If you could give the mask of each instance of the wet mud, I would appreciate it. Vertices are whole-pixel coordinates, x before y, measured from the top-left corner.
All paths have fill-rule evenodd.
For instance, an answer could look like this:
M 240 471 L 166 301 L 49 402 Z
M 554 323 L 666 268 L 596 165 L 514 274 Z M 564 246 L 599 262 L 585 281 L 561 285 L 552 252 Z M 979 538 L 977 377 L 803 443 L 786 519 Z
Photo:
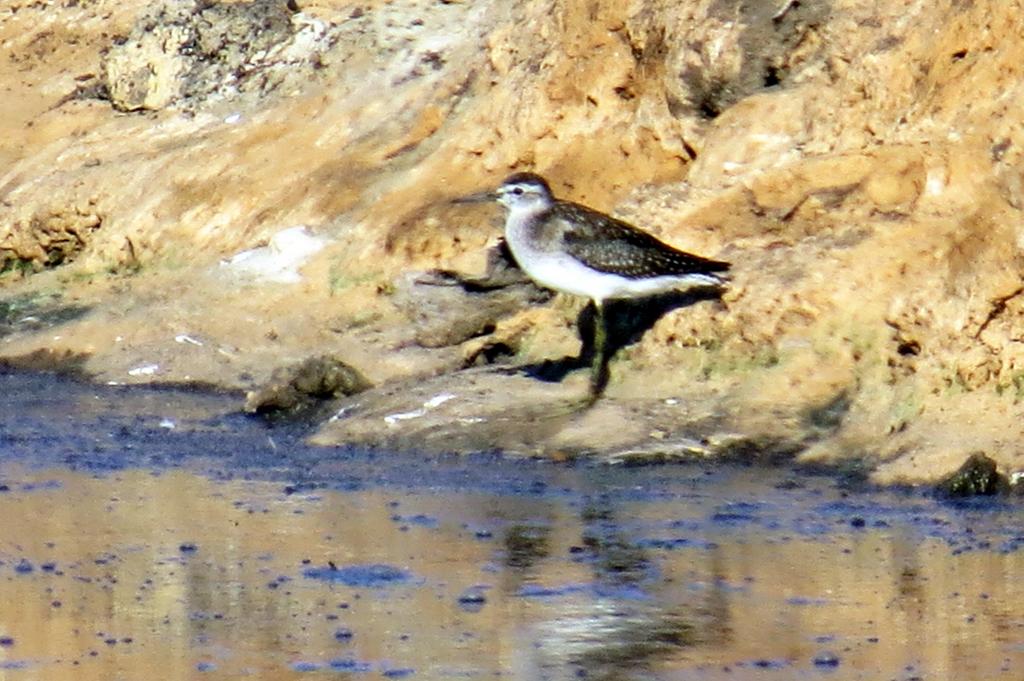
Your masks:
M 297 679 L 331 678 L 684 679 L 1018 679 L 1024 669 L 1024 537 L 1017 498 L 948 501 L 923 491 L 852 488 L 837 477 L 791 469 L 716 463 L 630 467 L 481 456 L 446 456 L 307 446 L 303 431 L 238 414 L 239 396 L 148 388 L 104 387 L 38 374 L 0 372 L 0 675 L 13 679 L 210 678 Z

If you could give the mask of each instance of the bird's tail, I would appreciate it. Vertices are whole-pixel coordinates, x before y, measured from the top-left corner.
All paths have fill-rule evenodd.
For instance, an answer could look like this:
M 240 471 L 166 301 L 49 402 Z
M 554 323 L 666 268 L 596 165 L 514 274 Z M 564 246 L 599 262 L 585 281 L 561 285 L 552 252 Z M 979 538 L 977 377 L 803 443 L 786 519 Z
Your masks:
M 725 271 L 720 272 L 705 273 L 690 275 L 686 279 L 695 286 L 724 287 L 732 280 L 730 274 Z
M 723 261 L 709 259 L 707 262 L 707 268 L 702 272 L 700 276 L 706 277 L 707 285 L 712 286 L 724 286 L 728 284 L 732 278 L 730 273 L 731 263 Z

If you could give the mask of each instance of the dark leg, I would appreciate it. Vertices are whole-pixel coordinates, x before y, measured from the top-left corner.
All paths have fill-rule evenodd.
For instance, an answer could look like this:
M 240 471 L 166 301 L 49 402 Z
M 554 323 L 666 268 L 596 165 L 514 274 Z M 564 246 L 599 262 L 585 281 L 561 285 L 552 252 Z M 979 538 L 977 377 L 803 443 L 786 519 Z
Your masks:
M 589 394 L 590 400 L 594 401 L 602 395 L 609 379 L 608 364 L 608 358 L 606 354 L 607 340 L 607 327 L 603 304 L 598 301 L 594 301 L 595 314 L 594 321 L 594 352 L 591 375 Z

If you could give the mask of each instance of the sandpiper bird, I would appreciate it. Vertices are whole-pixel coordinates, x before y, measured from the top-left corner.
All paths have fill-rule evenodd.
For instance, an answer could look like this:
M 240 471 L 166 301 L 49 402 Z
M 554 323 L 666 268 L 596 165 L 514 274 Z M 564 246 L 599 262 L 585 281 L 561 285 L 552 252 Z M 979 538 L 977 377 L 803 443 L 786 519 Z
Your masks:
M 678 250 L 630 224 L 579 204 L 555 198 L 547 182 L 539 175 L 523 172 L 510 175 L 496 191 L 471 195 L 457 200 L 461 202 L 496 201 L 508 210 L 504 229 L 507 243 L 518 264 L 537 284 L 550 289 L 592 299 L 595 308 L 594 355 L 591 371 L 590 394 L 594 400 L 603 392 L 607 378 L 605 350 L 607 329 L 604 317 L 604 304 L 607 300 L 643 297 L 700 287 L 719 287 L 725 283 L 729 263 L 705 258 Z

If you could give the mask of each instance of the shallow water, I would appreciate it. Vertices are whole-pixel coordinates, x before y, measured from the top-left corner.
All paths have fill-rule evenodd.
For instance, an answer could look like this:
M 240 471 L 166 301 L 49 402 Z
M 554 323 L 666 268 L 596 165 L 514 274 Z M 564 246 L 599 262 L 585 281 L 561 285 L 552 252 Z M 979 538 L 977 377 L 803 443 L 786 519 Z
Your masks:
M 1020 679 L 1024 673 L 1024 529 L 1015 501 L 952 506 L 913 492 L 848 491 L 831 479 L 790 470 L 707 465 L 618 468 L 502 460 L 496 457 L 437 458 L 304 447 L 296 434 L 232 414 L 238 398 L 153 389 L 100 388 L 45 376 L 0 373 L 0 675 L 4 679 L 382 678 L 629 679 Z

